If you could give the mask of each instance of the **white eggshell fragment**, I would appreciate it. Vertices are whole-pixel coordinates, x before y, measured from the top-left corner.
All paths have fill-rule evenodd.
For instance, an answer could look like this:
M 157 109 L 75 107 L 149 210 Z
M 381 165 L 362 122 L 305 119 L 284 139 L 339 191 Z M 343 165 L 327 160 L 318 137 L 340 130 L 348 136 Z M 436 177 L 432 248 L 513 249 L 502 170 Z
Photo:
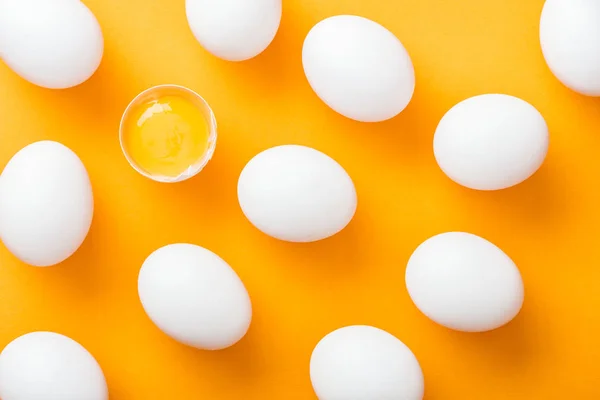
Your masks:
M 144 310 L 157 327 L 170 337 L 186 345 L 205 350 L 217 350 L 231 346 L 240 340 L 246 333 L 251 323 L 252 313 L 251 301 L 244 285 L 233 269 L 221 258 L 207 249 L 191 244 L 170 244 L 155 251 L 143 262 L 138 279 L 138 293 Z
M 543 8 L 540 21 L 540 41 L 543 54 L 549 67 L 556 77 L 567 87 L 581 94 L 591 96 L 600 96 L 600 0 L 547 0 Z
M 108 400 L 108 388 L 102 370 L 92 355 L 78 343 L 67 337 L 53 332 L 32 332 L 24 335 L 14 340 L 6 346 L 0 355 L 0 399 L 5 400 Z
M 312 28 L 305 39 L 302 52 L 302 62 L 308 82 L 319 98 L 335 111 L 349 118 L 364 122 L 377 122 L 389 119 L 400 113 L 410 103 L 415 87 L 415 72 L 410 57 L 402 44 L 395 35 L 379 24 L 363 17 L 348 15 L 339 15 L 322 20 Z
M 64 145 L 51 141 L 41 141 L 26 146 L 14 155 L 8 163 L 0 176 L 0 238 L 11 253 L 27 264 L 40 267 L 49 266 L 59 263 L 71 256 L 81 245 L 89 231 L 93 215 L 93 197 L 91 185 L 86 169 L 77 155 Z
M 254 57 L 263 52 L 273 40 L 278 30 L 282 15 L 282 0 L 186 0 L 186 11 L 188 23 L 195 37 L 205 49 L 217 57 L 230 61 L 243 61 Z
M 315 347 L 310 360 L 310 377 L 313 388 L 319 400 L 421 400 L 424 395 L 424 379 L 419 363 L 410 349 L 394 336 L 380 329 L 369 326 L 349 326 L 337 330 L 325 336 Z
M 535 173 L 542 164 L 547 154 L 549 141 L 548 127 L 542 115 L 530 104 L 516 97 L 500 94 L 486 94 L 470 98 L 459 103 L 450 109 L 442 118 L 435 132 L 433 145 L 435 157 L 439 166 L 448 177 L 457 183 L 466 187 L 479 190 L 499 190 L 519 184 Z
M 341 231 L 353 218 L 357 205 L 357 196 L 353 182 L 344 169 L 334 160 L 323 153 L 308 147 L 296 145 L 283 145 L 263 151 L 250 160 L 241 173 L 238 183 L 238 197 L 243 213 L 256 228 L 268 235 L 281 240 L 292 242 L 311 242 L 327 238 Z
M 91 11 L 79 0 L 15 0 L 11 1 L 0 1 L 0 58 L 15 72 L 23 78 L 32 83 L 45 88 L 60 89 L 76 86 L 89 79 L 99 67 L 103 54 L 104 42 L 100 25 Z
M 451 329 L 468 332 L 479 332 L 493 330 L 510 322 L 520 311 L 524 298 L 524 289 L 520 272 L 512 260 L 500 249 L 485 239 L 472 234 L 460 232 L 448 232 L 432 237 L 420 245 L 411 256 L 406 271 L 406 284 L 410 297 L 419 310 L 435 322 Z

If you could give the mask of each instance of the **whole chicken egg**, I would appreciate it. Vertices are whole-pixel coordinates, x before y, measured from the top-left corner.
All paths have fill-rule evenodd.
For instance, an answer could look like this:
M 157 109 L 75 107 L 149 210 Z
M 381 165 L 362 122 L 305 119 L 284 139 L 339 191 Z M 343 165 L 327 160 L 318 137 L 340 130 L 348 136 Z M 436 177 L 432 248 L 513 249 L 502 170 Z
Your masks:
M 222 259 L 211 251 L 195 245 L 181 243 L 164 246 L 153 252 L 143 263 L 138 278 L 138 293 L 144 310 L 157 327 L 169 336 L 179 342 L 199 349 L 216 350 L 231 346 L 240 340 L 246 333 L 250 326 L 252 314 L 251 301 L 244 285 L 233 269 Z
M 514 263 L 505 253 L 492 243 L 476 235 L 460 232 L 449 232 L 434 236 L 421 244 L 410 257 L 406 271 L 405 280 L 410 297 L 419 310 L 435 322 L 451 329 L 468 332 L 478 332 L 492 330 L 504 325 L 513 319 L 519 312 L 522 306 L 524 297 L 524 289 L 520 272 Z
M 102 58 L 104 43 L 101 28 L 93 13 L 79 0 L 15 0 L 11 1 L 0 1 L 0 58 L 14 71 L 23 78 L 36 85 L 47 88 L 60 89 L 76 86 L 89 79 L 99 67 Z
M 434 136 L 434 153 L 438 164 L 445 174 L 454 181 L 466 187 L 481 190 L 497 190 L 507 188 L 520 183 L 535 173 L 544 161 L 548 150 L 549 137 L 547 124 L 541 114 L 530 104 L 516 97 L 500 94 L 486 94 L 467 99 L 452 107 L 443 117 L 439 123 Z
M 0 176 L 0 237 L 6 247 L 17 257 L 25 263 L 35 266 L 48 266 L 56 264 L 71 256 L 83 242 L 89 230 L 93 214 L 93 197 L 91 185 L 86 169 L 76 154 L 62 144 L 51 141 L 42 141 L 28 145 L 15 154 L 8 163 Z
M 32 332 L 24 335 L 14 340 L 6 346 L 0 355 L 0 399 L 5 400 L 108 400 L 108 389 L 102 370 L 92 355 L 77 342 L 65 336 L 50 332 Z
M 379 24 L 366 18 L 350 15 L 339 15 L 322 20 L 311 29 L 304 42 L 302 53 L 302 60 L 305 73 L 311 87 L 324 102 L 335 111 L 349 118 L 364 122 L 376 122 L 389 119 L 400 113 L 410 103 L 415 87 L 415 75 L 412 62 L 405 48 L 394 34 Z
M 544 5 L 540 21 L 540 39 L 542 51 L 548 66 L 557 78 L 566 86 L 575 91 L 585 95 L 594 96 L 600 96 L 600 0 L 547 0 Z
M 313 388 L 319 400 L 421 400 L 424 395 L 424 378 L 418 361 L 409 348 L 394 336 L 383 330 L 369 326 L 348 326 L 329 333 L 315 347 L 310 360 L 310 377 Z
M 327 238 L 341 231 L 353 218 L 357 205 L 357 195 L 353 182 L 345 170 L 332 158 L 312 148 L 298 145 L 283 145 L 263 151 L 250 160 L 241 173 L 238 183 L 238 199 L 243 212 L 253 225 L 266 234 L 281 240 L 293 242 L 311 242 Z
M 282 0 L 186 0 L 186 11 L 188 23 L 195 37 L 205 49 L 217 57 L 230 61 L 243 61 L 254 57 L 263 52 L 273 40 L 278 30 L 282 15 Z

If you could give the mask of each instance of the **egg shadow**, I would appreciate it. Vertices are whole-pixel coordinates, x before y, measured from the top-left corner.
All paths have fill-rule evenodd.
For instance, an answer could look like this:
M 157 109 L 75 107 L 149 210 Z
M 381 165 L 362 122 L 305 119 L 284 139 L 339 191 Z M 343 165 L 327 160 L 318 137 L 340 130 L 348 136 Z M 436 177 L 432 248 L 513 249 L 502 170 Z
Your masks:
M 455 331 L 436 324 L 432 321 L 428 321 L 432 328 L 437 329 L 440 337 L 444 341 L 444 345 L 457 350 L 454 354 L 460 354 L 488 373 L 493 373 L 508 383 L 527 375 L 531 376 L 531 369 L 537 366 L 555 344 L 549 343 L 545 335 L 541 341 L 540 339 L 544 331 L 535 320 L 535 316 L 527 311 L 527 302 L 522 311 L 511 321 L 507 324 L 494 330 L 476 333 Z M 441 400 L 446 398 L 440 388 L 434 386 L 435 382 L 429 381 L 426 373 L 425 378 L 425 395 L 423 400 Z M 451 364 L 451 359 L 443 362 Z M 435 369 L 435 364 L 430 366 Z
M 504 326 L 491 331 L 479 333 L 468 333 L 448 330 L 448 342 L 459 348 L 465 353 L 478 356 L 478 361 L 487 366 L 490 371 L 497 371 L 508 376 L 518 376 L 523 374 L 547 352 L 547 347 L 553 345 L 548 343 L 546 335 L 543 341 L 539 339 L 544 331 L 535 320 L 535 316 L 528 311 L 526 302 L 524 307 L 518 315 L 510 322 Z
M 115 88 L 127 87 L 128 78 L 116 63 L 109 63 L 105 57 L 96 72 L 86 81 L 74 87 L 59 90 L 40 88 L 34 92 L 38 98 L 36 102 L 49 105 L 59 113 L 67 114 L 70 120 L 80 126 L 87 126 L 92 120 L 95 125 L 116 127 L 110 131 L 117 137 L 118 124 L 121 114 L 128 102 L 122 90 L 115 90 Z
M 93 299 L 106 289 L 109 274 L 103 264 L 96 260 L 105 260 L 107 243 L 102 239 L 110 236 L 111 223 L 106 223 L 107 218 L 98 217 L 98 214 L 104 215 L 104 205 L 96 196 L 94 215 L 90 229 L 84 241 L 74 254 L 59 264 L 46 268 L 41 269 L 48 284 L 62 289 L 62 293 L 67 294 L 79 301 L 86 302 Z
M 218 59 L 215 68 L 216 73 L 226 77 L 228 84 L 247 88 L 244 93 L 260 94 L 260 101 L 269 102 L 281 98 L 294 87 L 303 75 L 302 63 L 301 59 L 303 38 L 295 24 L 297 20 L 284 10 L 279 29 L 273 40 L 263 52 L 253 58 L 239 62 L 231 62 Z
M 255 322 L 256 316 L 253 316 L 253 321 L 247 334 L 238 342 L 228 348 L 220 350 L 205 350 L 193 348 L 176 342 L 172 342 L 170 359 L 176 360 L 194 370 L 202 371 L 204 376 L 203 380 L 213 386 L 212 390 L 219 392 L 227 391 L 227 387 L 215 387 L 215 385 L 225 385 L 233 380 L 239 386 L 251 388 L 255 382 L 267 374 L 266 361 L 262 347 L 262 341 L 252 326 Z M 223 377 L 229 378 L 223 381 Z
M 195 176 L 187 180 L 172 184 L 167 184 L 148 181 L 146 187 L 148 191 L 143 194 L 143 198 L 152 198 L 156 203 L 156 208 L 163 210 L 172 210 L 172 214 L 187 220 L 202 221 L 202 213 L 209 213 L 218 217 L 221 221 L 226 222 L 233 214 L 231 210 L 237 209 L 237 180 L 243 166 L 230 156 L 224 147 L 222 150 L 217 149 L 213 158 L 202 171 Z M 216 220 L 213 216 L 212 221 Z
M 345 229 L 333 236 L 319 241 L 306 243 L 296 243 L 281 241 L 263 234 L 260 245 L 265 248 L 279 260 L 278 264 L 283 268 L 285 273 L 293 275 L 289 281 L 299 283 L 312 288 L 319 286 L 330 288 L 346 280 L 354 280 L 356 275 L 364 273 L 368 265 L 367 249 L 365 247 L 365 241 L 360 234 L 366 222 L 358 213 Z M 286 268 L 286 260 L 293 260 L 294 265 L 301 265 L 301 268 Z
M 490 215 L 499 215 L 513 222 L 515 227 L 522 226 L 533 227 L 537 231 L 550 231 L 564 228 L 568 220 L 569 213 L 573 206 L 569 182 L 558 180 L 549 165 L 545 165 L 528 180 L 510 188 L 496 191 L 479 191 L 467 189 L 463 192 L 466 205 L 477 202 L 484 204 L 487 211 Z M 454 185 L 456 190 L 464 190 L 455 183 L 448 183 Z
M 568 98 L 570 104 L 574 106 L 575 109 L 586 114 L 595 116 L 598 122 L 600 122 L 600 96 L 587 96 L 574 91 L 558 81 L 555 81 L 555 85 L 559 89 L 555 89 L 559 95 Z M 556 79 L 553 75 L 552 80 Z
M 326 117 L 334 122 L 339 128 L 329 133 L 337 136 L 336 141 L 351 141 L 362 151 L 375 155 L 379 163 L 391 168 L 421 168 L 435 165 L 433 154 L 433 136 L 439 120 L 446 110 L 433 108 L 427 101 L 428 96 L 434 96 L 436 93 L 426 93 L 417 86 L 416 90 L 411 101 L 406 108 L 395 117 L 385 121 L 369 123 L 355 121 L 338 114 L 321 101 L 318 112 L 330 114 Z

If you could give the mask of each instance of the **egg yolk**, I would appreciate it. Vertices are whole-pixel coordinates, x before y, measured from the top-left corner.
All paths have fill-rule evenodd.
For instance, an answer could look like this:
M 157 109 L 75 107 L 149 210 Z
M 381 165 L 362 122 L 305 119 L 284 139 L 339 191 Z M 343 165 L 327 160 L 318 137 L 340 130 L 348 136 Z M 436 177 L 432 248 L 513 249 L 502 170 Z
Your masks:
M 209 148 L 210 132 L 208 123 L 203 113 L 196 105 L 186 98 L 175 95 L 168 95 L 137 105 L 132 111 L 124 127 L 122 140 L 126 151 L 137 166 L 151 175 L 171 177 L 176 177 L 182 174 L 191 166 L 200 161 Z

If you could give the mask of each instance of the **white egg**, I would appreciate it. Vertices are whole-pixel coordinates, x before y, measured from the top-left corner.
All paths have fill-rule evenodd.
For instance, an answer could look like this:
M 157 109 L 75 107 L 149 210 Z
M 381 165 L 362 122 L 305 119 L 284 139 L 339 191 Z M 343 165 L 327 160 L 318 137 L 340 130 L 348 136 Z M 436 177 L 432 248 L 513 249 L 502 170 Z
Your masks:
M 263 52 L 273 40 L 278 30 L 282 15 L 282 0 L 186 0 L 186 12 L 189 25 L 195 37 L 205 49 L 217 57 L 230 61 L 243 61 L 254 57 Z
M 138 293 L 144 310 L 157 327 L 169 336 L 179 342 L 199 349 L 214 350 L 222 349 L 233 345 L 245 335 L 251 323 L 252 311 L 251 301 L 244 285 L 233 269 L 221 258 L 207 249 L 191 244 L 171 244 L 154 251 L 143 263 L 138 279 Z
M 540 39 L 542 51 L 548 66 L 557 78 L 566 86 L 575 91 L 585 95 L 594 96 L 600 96 L 600 0 L 547 0 L 542 11 L 540 22 Z
M 89 231 L 93 215 L 93 197 L 91 185 L 86 169 L 76 154 L 62 144 L 51 141 L 42 141 L 28 145 L 15 154 L 7 164 L 0 178 L 0 237 L 6 247 L 23 262 L 35 266 L 49 266 L 59 263 L 72 255 L 81 245 Z
M 419 363 L 410 349 L 394 336 L 380 329 L 369 326 L 348 326 L 337 330 L 324 337 L 315 348 L 310 359 L 310 376 L 313 388 L 319 400 L 422 400 L 424 393 L 424 379 Z
M 263 151 L 250 160 L 241 173 L 238 183 L 238 197 L 243 213 L 256 228 L 268 235 L 281 240 L 293 242 L 311 242 L 327 238 L 341 231 L 353 218 L 357 205 L 357 196 L 353 182 L 344 169 L 332 158 L 312 148 L 296 145 L 283 145 Z
M 302 56 L 304 71 L 310 85 L 321 100 L 338 113 L 355 120 L 365 122 L 377 122 L 389 119 L 400 113 L 410 103 L 415 87 L 415 74 L 411 59 L 404 47 L 394 34 L 379 24 L 363 17 L 348 15 L 339 15 L 322 20 L 311 29 L 304 42 Z
M 32 332 L 24 335 L 14 340 L 6 346 L 0 355 L 0 399 L 5 400 L 108 400 L 108 389 L 102 370 L 92 355 L 77 342 L 65 336 L 50 332 Z
M 432 237 L 420 245 L 411 256 L 406 271 L 406 284 L 410 297 L 420 311 L 435 322 L 451 329 L 468 332 L 480 332 L 496 329 L 511 321 L 520 311 L 524 298 L 524 289 L 520 272 L 512 260 L 499 248 L 485 239 L 472 234 L 460 232 L 448 232 Z
M 99 67 L 102 58 L 104 43 L 101 28 L 93 13 L 80 0 L 10 0 L 0 2 L 0 57 L 16 73 L 28 81 L 39 86 L 54 89 L 61 89 L 76 86 L 89 79 Z
M 547 124 L 541 114 L 530 104 L 516 97 L 500 94 L 486 94 L 467 99 L 457 104 L 444 115 L 435 132 L 433 145 L 435 157 L 439 166 L 448 177 L 459 184 L 469 188 L 480 190 L 497 190 L 507 188 L 520 183 L 535 173 L 544 161 L 548 150 L 549 137 Z

